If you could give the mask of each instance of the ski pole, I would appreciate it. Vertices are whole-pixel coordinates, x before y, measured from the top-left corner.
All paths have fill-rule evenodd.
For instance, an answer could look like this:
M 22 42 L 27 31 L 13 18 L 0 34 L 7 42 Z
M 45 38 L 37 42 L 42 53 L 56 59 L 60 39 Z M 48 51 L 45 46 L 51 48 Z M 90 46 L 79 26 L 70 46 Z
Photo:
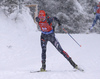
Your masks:
M 77 44 L 78 45 L 81 47 L 81 46 L 70 34 L 63 28 L 62 28 L 66 34 L 67 33 Z

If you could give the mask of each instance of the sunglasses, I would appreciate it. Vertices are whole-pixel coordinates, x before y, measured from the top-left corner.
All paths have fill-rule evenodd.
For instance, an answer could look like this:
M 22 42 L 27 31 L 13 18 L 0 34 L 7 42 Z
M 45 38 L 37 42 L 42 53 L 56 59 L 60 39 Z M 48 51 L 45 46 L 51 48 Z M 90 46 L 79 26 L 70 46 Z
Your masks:
M 45 18 L 45 16 L 39 16 L 39 18 Z

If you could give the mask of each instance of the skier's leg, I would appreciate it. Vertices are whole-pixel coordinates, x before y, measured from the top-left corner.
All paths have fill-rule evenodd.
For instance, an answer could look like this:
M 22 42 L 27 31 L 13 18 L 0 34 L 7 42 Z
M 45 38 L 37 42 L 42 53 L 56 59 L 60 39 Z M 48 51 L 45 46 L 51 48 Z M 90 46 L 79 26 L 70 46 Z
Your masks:
M 98 18 L 97 14 L 93 22 L 92 26 L 93 28 L 96 23 L 98 19 Z
M 61 54 L 67 59 L 74 68 L 78 67 L 77 66 L 73 61 L 69 55 L 63 50 L 60 44 L 55 37 L 54 35 L 53 38 L 52 36 L 50 41 Z
M 42 64 L 41 71 L 44 71 L 46 68 L 46 50 L 47 40 L 43 38 L 45 38 L 42 34 L 41 36 L 41 42 L 42 54 L 41 53 L 42 60 Z
M 69 59 L 70 58 L 68 54 L 63 50 L 60 44 L 53 34 L 50 36 L 50 37 L 49 41 L 53 44 L 58 51 L 67 59 Z
M 42 60 L 45 61 L 46 59 L 46 49 L 47 41 L 43 39 L 41 39 L 41 43 L 42 53 L 41 57 L 42 55 Z

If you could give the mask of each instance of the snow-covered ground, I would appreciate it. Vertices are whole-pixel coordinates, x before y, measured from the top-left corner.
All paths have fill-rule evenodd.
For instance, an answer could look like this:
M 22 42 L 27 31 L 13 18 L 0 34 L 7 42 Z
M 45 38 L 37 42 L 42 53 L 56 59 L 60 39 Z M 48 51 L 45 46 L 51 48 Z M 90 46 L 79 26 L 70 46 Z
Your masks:
M 18 16 L 16 21 L 14 20 L 14 16 L 12 15 L 8 17 L 4 15 L 2 11 L 0 9 L 0 79 L 100 79 L 100 39 L 100 35 L 98 34 L 72 34 L 72 35 L 82 46 L 83 47 L 79 47 L 67 34 L 56 34 L 56 37 L 59 41 L 62 47 L 72 58 L 77 64 L 85 70 L 84 72 L 76 71 L 77 72 L 72 71 L 74 70 L 73 68 L 65 58 L 53 47 L 51 43 L 48 42 L 47 49 L 47 70 L 51 70 L 50 72 L 32 73 L 29 72 L 31 71 L 35 71 L 40 69 L 41 65 L 41 52 L 40 39 L 40 35 L 41 33 L 36 29 L 36 25 L 33 20 L 29 13 L 30 12 L 26 9 L 27 10 L 22 12 L 24 13 L 16 15 Z

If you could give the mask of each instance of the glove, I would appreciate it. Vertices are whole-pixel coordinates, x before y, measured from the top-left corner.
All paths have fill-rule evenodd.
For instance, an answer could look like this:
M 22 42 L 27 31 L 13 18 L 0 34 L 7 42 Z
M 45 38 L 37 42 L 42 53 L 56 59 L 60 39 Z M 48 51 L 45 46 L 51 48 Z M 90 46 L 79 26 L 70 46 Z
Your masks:
M 94 12 L 94 16 L 96 13 L 97 12 Z
M 41 20 L 37 17 L 36 16 L 36 21 L 39 22 Z
M 58 23 L 58 26 L 61 26 L 61 23 Z

